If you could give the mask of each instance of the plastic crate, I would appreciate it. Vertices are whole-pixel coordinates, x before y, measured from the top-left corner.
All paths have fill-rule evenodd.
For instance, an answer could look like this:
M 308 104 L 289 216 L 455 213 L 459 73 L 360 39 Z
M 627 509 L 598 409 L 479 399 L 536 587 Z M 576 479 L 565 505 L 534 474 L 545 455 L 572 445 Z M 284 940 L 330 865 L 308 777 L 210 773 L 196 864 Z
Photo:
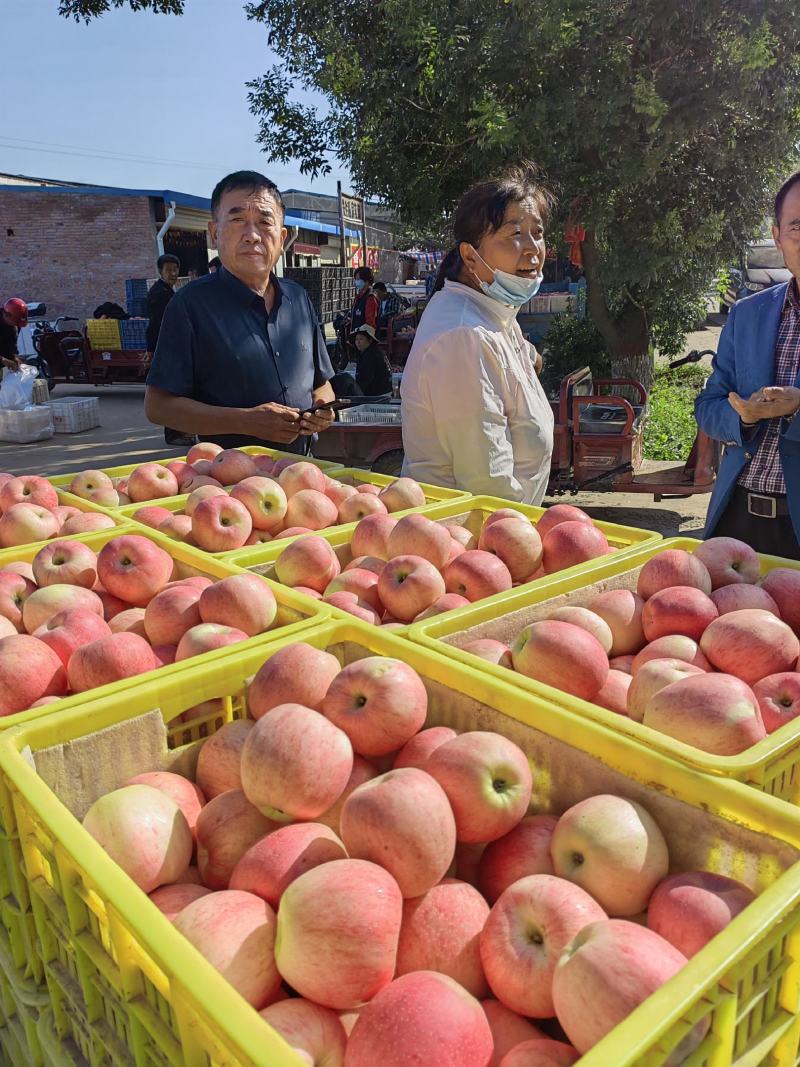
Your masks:
M 373 405 L 363 404 L 350 409 L 341 410 L 338 414 L 338 421 L 343 424 L 401 425 L 402 418 L 400 407 L 396 405 Z
M 113 319 L 86 319 L 86 330 L 90 347 L 94 349 L 121 349 L 121 344 L 119 320 Z
M 20 410 L 12 410 L 0 409 L 0 441 L 21 444 L 30 443 L 51 438 L 54 433 L 53 419 L 49 406 L 45 405 L 37 405 Z
M 133 317 L 128 320 L 120 320 L 120 328 L 121 346 L 123 350 L 142 350 L 147 348 L 147 340 L 146 336 L 148 321 L 147 317 Z
M 559 812 L 588 796 L 609 791 L 643 803 L 666 834 L 674 870 L 708 868 L 747 881 L 760 896 L 670 980 L 580 1061 L 583 1067 L 659 1066 L 699 1019 L 711 1018 L 711 1030 L 687 1063 L 714 1065 L 769 1063 L 789 1067 L 797 1062 L 800 942 L 800 816 L 791 808 L 736 784 L 708 780 L 595 724 L 581 720 L 480 672 L 457 667 L 450 659 L 356 625 L 330 624 L 306 631 L 303 639 L 349 662 L 369 654 L 402 658 L 421 674 L 430 697 L 428 723 L 500 731 L 525 749 L 534 767 L 533 810 Z M 113 1037 L 127 1055 L 118 1062 L 157 1067 L 203 1064 L 222 1067 L 299 1067 L 298 1059 L 229 985 L 190 946 L 81 827 L 34 769 L 37 751 L 110 728 L 133 730 L 130 720 L 158 709 L 167 723 L 201 699 L 223 698 L 224 714 L 209 728 L 246 713 L 246 685 L 265 657 L 287 643 L 279 641 L 266 648 L 228 656 L 223 664 L 202 663 L 183 684 L 155 676 L 126 698 L 119 694 L 73 713 L 38 720 L 0 736 L 0 778 L 12 797 L 53 1011 L 78 1028 L 86 1020 L 100 1048 Z M 200 738 L 207 725 L 200 720 L 177 728 L 178 737 Z M 79 993 L 84 1003 L 70 1013 L 69 996 Z M 131 767 L 117 766 L 118 776 L 131 774 Z M 125 733 L 116 733 L 123 753 Z M 55 976 L 67 974 L 65 986 Z
M 40 1012 L 48 1006 L 49 998 L 38 957 L 27 969 L 28 973 L 36 971 L 37 980 L 23 974 L 12 948 L 6 931 L 0 927 L 0 1045 L 0 1061 L 12 1067 L 40 1067 L 44 1062 L 38 1035 Z M 37 942 L 30 913 L 32 937 L 27 950 L 35 954 Z
M 502 594 L 501 602 L 488 608 L 485 601 L 408 627 L 408 638 L 453 657 L 459 663 L 480 669 L 493 678 L 501 678 L 522 689 L 600 723 L 699 772 L 740 781 L 790 803 L 800 804 L 800 719 L 790 722 L 746 751 L 734 756 L 717 756 L 675 740 L 644 725 L 526 677 L 502 666 L 490 664 L 462 650 L 465 643 L 480 638 L 494 638 L 510 643 L 524 626 L 547 617 L 555 608 L 567 605 L 583 606 L 598 592 L 618 588 L 635 589 L 639 572 L 646 561 L 659 553 L 676 548 L 692 551 L 702 542 L 687 538 L 673 538 L 619 559 L 605 560 L 591 571 L 560 579 L 556 573 L 546 587 L 535 586 Z M 762 575 L 778 566 L 800 569 L 800 562 L 761 555 Z
M 77 433 L 100 426 L 99 399 L 95 397 L 66 397 L 55 400 L 50 400 L 48 405 L 52 414 L 54 433 Z

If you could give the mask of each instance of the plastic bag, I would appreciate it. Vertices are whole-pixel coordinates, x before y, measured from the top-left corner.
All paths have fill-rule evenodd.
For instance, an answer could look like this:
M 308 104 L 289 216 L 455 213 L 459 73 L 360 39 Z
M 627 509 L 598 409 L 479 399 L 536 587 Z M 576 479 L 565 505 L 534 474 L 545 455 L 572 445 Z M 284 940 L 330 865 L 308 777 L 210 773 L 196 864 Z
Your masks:
M 6 373 L 0 385 L 0 408 L 7 410 L 22 410 L 33 406 L 33 393 L 34 383 L 38 375 L 37 369 L 29 365 L 23 364 L 19 371 L 11 371 Z

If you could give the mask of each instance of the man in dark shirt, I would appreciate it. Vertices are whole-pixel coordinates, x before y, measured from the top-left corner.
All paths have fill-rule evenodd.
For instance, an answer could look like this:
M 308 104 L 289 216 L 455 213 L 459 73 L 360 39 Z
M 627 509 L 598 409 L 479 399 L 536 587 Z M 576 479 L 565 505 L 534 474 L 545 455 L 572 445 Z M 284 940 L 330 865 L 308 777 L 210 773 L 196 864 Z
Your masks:
M 24 301 L 19 298 L 11 298 L 5 303 L 0 314 L 0 360 L 4 366 L 11 370 L 18 370 L 20 366 L 17 347 L 18 330 L 28 324 L 27 307 Z
M 275 184 L 257 172 L 237 172 L 222 179 L 212 194 L 210 233 L 223 265 L 217 273 L 206 275 L 182 289 L 168 305 L 147 382 L 145 410 L 151 422 L 172 426 L 227 447 L 258 443 L 305 455 L 312 435 L 330 427 L 334 412 L 313 409 L 335 398 L 329 382 L 334 375 L 313 307 L 303 287 L 274 275 L 286 235 L 283 204 Z
M 169 303 L 175 295 L 174 286 L 178 279 L 180 271 L 180 262 L 177 256 L 165 254 L 158 257 L 157 264 L 159 278 L 148 291 L 146 301 L 146 312 L 148 320 L 146 335 L 147 350 L 151 353 L 155 351 L 164 314 Z

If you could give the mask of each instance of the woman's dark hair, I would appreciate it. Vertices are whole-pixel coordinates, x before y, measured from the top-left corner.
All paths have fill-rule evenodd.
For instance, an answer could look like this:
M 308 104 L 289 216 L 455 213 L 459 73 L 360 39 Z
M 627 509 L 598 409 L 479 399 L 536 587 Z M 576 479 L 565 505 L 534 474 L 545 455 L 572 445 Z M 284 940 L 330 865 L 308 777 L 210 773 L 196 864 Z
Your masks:
M 374 274 L 371 268 L 364 266 L 355 269 L 354 274 L 354 278 L 359 279 L 363 279 L 368 285 L 372 286 L 374 279 Z
M 474 185 L 463 195 L 456 209 L 453 220 L 454 247 L 449 251 L 440 265 L 432 292 L 436 292 L 444 286 L 445 280 L 458 280 L 463 265 L 459 251 L 459 243 L 466 242 L 476 247 L 486 234 L 497 232 L 501 227 L 509 204 L 532 199 L 537 206 L 543 222 L 547 222 L 555 203 L 554 197 L 541 182 L 537 167 L 532 162 L 523 162 L 510 168 L 498 177 Z

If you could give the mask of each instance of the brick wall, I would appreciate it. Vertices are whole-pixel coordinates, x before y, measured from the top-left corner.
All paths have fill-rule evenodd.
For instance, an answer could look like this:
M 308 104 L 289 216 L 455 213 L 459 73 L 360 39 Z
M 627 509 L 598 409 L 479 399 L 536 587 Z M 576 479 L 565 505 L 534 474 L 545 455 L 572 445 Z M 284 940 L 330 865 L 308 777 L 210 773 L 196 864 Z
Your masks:
M 52 193 L 36 189 L 7 191 L 0 185 L 0 299 L 16 295 L 46 303 L 48 318 L 68 313 L 85 319 L 102 302 L 110 300 L 125 306 L 125 279 L 130 278 L 150 278 L 156 276 L 156 228 L 149 198 Z

